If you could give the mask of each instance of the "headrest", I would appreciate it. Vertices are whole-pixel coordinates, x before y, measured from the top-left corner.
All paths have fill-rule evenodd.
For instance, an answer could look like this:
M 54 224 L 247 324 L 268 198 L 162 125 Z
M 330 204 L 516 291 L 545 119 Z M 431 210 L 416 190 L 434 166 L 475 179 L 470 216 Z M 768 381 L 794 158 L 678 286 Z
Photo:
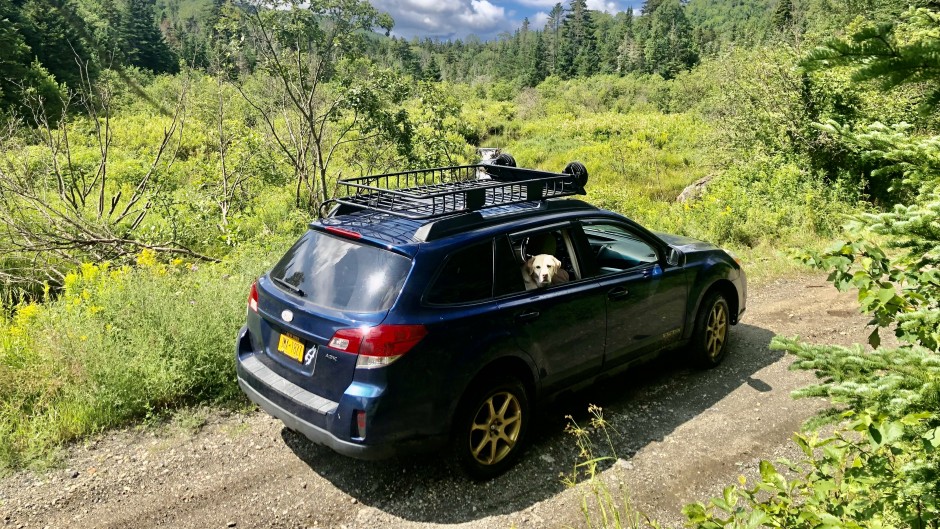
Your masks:
M 534 235 L 523 240 L 518 250 L 517 258 L 523 263 L 527 261 L 529 257 L 536 255 L 543 254 L 556 255 L 557 244 L 553 233 L 548 232 Z

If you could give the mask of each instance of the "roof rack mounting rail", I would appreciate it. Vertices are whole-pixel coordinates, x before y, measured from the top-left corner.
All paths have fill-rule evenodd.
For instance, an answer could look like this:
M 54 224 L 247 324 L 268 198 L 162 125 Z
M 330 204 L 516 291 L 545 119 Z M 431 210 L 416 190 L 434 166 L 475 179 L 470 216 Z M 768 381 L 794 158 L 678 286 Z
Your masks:
M 489 164 L 476 164 L 397 172 L 337 180 L 341 195 L 344 191 L 347 196 L 338 196 L 333 200 L 339 205 L 332 213 L 339 214 L 365 209 L 411 219 L 421 220 L 480 210 L 486 208 L 574 195 L 585 195 L 583 180 L 577 175 Z

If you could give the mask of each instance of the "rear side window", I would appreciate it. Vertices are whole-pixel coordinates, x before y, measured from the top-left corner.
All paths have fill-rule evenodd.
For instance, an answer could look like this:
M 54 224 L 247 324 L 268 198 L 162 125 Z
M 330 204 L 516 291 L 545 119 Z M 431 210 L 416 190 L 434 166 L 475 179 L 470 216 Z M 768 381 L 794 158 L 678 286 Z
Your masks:
M 312 230 L 306 233 L 285 255 L 271 271 L 270 276 L 279 287 L 301 297 L 311 303 L 326 308 L 355 312 L 378 312 L 388 310 L 397 298 L 411 266 L 411 259 L 396 253 Z
M 492 296 L 493 280 L 492 272 L 493 268 L 493 262 L 492 241 L 462 249 L 450 255 L 441 269 L 433 285 L 429 290 L 425 299 L 429 304 L 455 304 L 472 302 L 487 299 Z

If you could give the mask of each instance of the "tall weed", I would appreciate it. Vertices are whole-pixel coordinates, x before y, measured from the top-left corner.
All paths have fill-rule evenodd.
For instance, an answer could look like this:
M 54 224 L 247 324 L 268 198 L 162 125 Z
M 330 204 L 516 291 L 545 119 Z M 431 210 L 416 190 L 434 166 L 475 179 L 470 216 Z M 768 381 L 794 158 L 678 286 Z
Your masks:
M 756 156 L 751 160 L 729 168 L 710 182 L 700 198 L 682 203 L 650 199 L 626 186 L 606 185 L 592 191 L 593 200 L 601 206 L 623 212 L 653 229 L 682 234 L 720 244 L 743 248 L 752 248 L 764 244 L 779 246 L 797 246 L 823 238 L 836 232 L 848 213 L 856 207 L 854 203 L 859 196 L 858 191 L 847 186 L 823 182 L 822 178 L 803 169 L 796 163 L 777 156 Z
M 19 305 L 0 325 L 0 468 L 50 464 L 54 448 L 66 441 L 179 407 L 199 403 L 228 403 L 239 394 L 234 378 L 233 335 L 243 320 L 248 284 L 268 265 L 267 260 L 279 252 L 245 249 L 219 265 L 199 265 L 179 260 L 168 263 L 159 262 L 151 251 L 140 253 L 136 267 L 112 268 L 107 265 L 86 264 L 66 277 L 62 294 L 43 303 Z M 271 243 L 274 247 L 283 247 L 287 241 Z
M 572 435 L 579 450 L 579 456 L 571 473 L 563 478 L 564 484 L 570 488 L 579 488 L 581 500 L 580 508 L 586 527 L 595 527 L 607 529 L 638 529 L 642 527 L 659 528 L 659 524 L 634 509 L 622 480 L 617 486 L 612 487 L 601 470 L 603 465 L 618 461 L 613 442 L 610 436 L 610 424 L 603 418 L 603 409 L 595 405 L 590 405 L 588 411 L 590 415 L 589 426 L 583 428 L 569 415 L 566 432 Z M 596 447 L 592 436 L 596 433 L 602 434 L 604 443 L 601 447 Z

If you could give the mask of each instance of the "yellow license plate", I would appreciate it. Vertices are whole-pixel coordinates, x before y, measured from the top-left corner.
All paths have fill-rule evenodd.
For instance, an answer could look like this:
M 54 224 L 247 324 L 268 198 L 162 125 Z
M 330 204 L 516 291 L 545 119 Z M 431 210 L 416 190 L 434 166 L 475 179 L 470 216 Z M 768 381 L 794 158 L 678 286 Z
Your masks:
M 304 346 L 300 339 L 288 334 L 281 334 L 280 336 L 277 350 L 294 359 L 299 362 L 303 362 L 304 354 Z

